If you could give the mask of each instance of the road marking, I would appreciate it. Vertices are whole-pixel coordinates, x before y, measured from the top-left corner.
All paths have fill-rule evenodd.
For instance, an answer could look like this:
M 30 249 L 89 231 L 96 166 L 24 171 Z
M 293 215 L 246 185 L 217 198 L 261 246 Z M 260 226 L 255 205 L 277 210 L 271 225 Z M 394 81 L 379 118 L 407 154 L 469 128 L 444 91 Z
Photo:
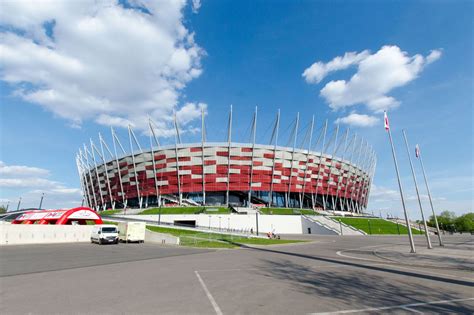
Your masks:
M 344 310 L 340 311 L 328 312 L 312 313 L 312 315 L 335 314 L 344 314 L 361 312 L 378 311 L 394 309 L 400 308 L 405 309 L 407 308 L 411 310 L 412 307 L 440 304 L 448 304 L 456 302 L 460 302 L 474 300 L 474 298 L 467 298 L 465 299 L 442 300 L 427 302 L 417 303 L 413 303 L 401 305 L 393 306 L 380 307 L 376 307 L 361 309 Z
M 378 245 L 366 246 L 355 248 L 337 251 L 336 253 L 337 255 L 342 257 L 355 259 L 360 260 L 371 261 L 379 263 L 381 261 L 367 258 L 364 258 L 353 256 L 343 254 L 343 252 L 357 251 L 358 250 L 372 248 L 382 247 L 386 247 L 388 245 L 386 244 L 381 244 L 383 245 Z
M 195 273 L 199 281 L 205 292 L 215 311 L 217 315 L 221 315 L 223 314 L 221 310 L 210 292 L 207 287 L 200 275 L 198 271 L 195 271 Z
M 419 314 L 424 314 L 423 312 L 407 307 L 401 307 L 402 309 L 407 310 L 411 312 L 413 312 Z

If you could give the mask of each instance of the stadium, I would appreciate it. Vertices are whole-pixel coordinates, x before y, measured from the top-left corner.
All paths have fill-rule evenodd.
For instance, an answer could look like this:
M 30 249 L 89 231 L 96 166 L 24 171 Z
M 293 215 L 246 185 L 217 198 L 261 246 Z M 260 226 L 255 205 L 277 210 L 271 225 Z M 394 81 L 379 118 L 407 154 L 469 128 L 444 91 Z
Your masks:
M 155 134 L 154 122 L 149 119 L 150 145 L 146 150 L 142 148 L 131 126 L 128 127 L 130 151 L 126 150 L 112 128 L 112 147 L 99 134 L 99 146 L 93 143 L 80 149 L 76 158 L 84 200 L 91 207 L 97 210 L 112 208 L 145 208 L 155 206 L 212 206 L 223 205 L 233 207 L 281 207 L 348 211 L 360 213 L 366 209 L 376 162 L 376 155 L 367 142 L 355 135 L 349 135 L 349 129 L 342 133 L 338 125 L 330 132 L 327 122 L 320 125 L 319 132 L 313 137 L 315 123 L 314 117 L 308 125 L 303 139 L 298 142 L 299 124 L 299 113 L 294 121 L 290 138 L 294 141 L 291 146 L 278 146 L 278 136 L 280 125 L 279 111 L 273 124 L 270 144 L 256 144 L 257 110 L 254 114 L 251 127 L 251 143 L 237 143 L 232 141 L 232 108 L 228 119 L 227 138 L 225 142 L 206 142 L 204 117 L 202 113 L 201 143 L 182 143 L 176 115 L 174 121 L 176 141 L 174 145 L 161 146 Z M 121 154 L 117 154 L 117 148 L 121 149 Z

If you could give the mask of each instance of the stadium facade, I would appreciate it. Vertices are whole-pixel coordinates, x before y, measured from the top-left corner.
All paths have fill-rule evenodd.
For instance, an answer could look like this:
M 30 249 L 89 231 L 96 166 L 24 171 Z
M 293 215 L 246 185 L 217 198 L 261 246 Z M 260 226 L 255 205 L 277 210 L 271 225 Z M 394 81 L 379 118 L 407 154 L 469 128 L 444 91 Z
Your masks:
M 366 207 L 376 163 L 375 153 L 366 141 L 355 135 L 349 135 L 349 131 L 342 132 L 337 124 L 330 132 L 327 121 L 321 125 L 313 138 L 316 128 L 314 117 L 308 125 L 303 139 L 298 139 L 299 125 L 299 113 L 296 117 L 290 137 L 294 143 L 290 146 L 278 146 L 278 136 L 280 125 L 280 113 L 275 117 L 270 144 L 256 144 L 257 109 L 253 116 L 250 143 L 236 143 L 232 141 L 232 107 L 229 116 L 226 142 L 207 142 L 203 112 L 202 117 L 202 135 L 200 143 L 182 144 L 176 116 L 174 121 L 176 141 L 172 146 L 161 146 L 156 136 L 154 123 L 149 119 L 150 145 L 147 150 L 142 148 L 132 128 L 128 127 L 130 153 L 126 151 L 113 129 L 112 134 L 113 145 L 109 147 L 100 134 L 98 146 L 91 140 L 89 145 L 80 149 L 76 158 L 84 200 L 91 207 L 97 209 L 130 207 L 135 208 L 174 205 L 220 205 L 239 206 L 262 205 L 276 207 L 306 208 L 363 212 Z M 117 155 L 117 148 L 123 153 Z

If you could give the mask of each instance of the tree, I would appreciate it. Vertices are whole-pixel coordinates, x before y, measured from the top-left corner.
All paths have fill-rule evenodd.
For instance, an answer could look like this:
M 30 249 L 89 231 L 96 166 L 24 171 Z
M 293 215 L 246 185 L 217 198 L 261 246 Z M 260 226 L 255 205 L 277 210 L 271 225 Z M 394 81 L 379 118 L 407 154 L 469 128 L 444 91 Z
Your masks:
M 0 208 L 0 214 L 6 213 L 6 209 L 7 210 L 5 206 L 1 205 Z
M 445 230 L 452 231 L 453 231 L 453 226 L 455 222 L 456 218 L 456 216 L 454 212 L 448 211 L 446 210 L 442 212 L 437 217 L 438 223 L 440 228 Z M 430 216 L 429 222 L 427 222 L 429 226 L 434 227 L 435 227 L 435 221 L 433 216 Z
M 474 213 L 471 212 L 463 215 L 455 219 L 454 223 L 457 231 L 462 232 L 467 232 L 474 231 Z

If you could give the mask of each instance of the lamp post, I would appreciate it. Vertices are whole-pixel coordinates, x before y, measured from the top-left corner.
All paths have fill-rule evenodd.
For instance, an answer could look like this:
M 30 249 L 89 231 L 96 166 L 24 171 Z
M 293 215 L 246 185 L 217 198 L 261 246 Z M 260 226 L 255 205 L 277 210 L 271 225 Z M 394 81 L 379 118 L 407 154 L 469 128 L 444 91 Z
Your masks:
M 158 223 L 159 225 L 161 222 L 161 218 L 162 206 L 162 202 L 160 202 L 159 207 Z
M 256 233 L 257 237 L 259 235 L 259 231 L 258 218 L 258 210 L 256 213 Z
M 38 209 L 41 210 L 42 209 L 42 205 L 44 197 L 45 194 L 43 192 L 42 194 L 39 205 Z
M 20 208 L 22 197 L 20 197 L 18 203 L 17 208 L 17 212 Z

